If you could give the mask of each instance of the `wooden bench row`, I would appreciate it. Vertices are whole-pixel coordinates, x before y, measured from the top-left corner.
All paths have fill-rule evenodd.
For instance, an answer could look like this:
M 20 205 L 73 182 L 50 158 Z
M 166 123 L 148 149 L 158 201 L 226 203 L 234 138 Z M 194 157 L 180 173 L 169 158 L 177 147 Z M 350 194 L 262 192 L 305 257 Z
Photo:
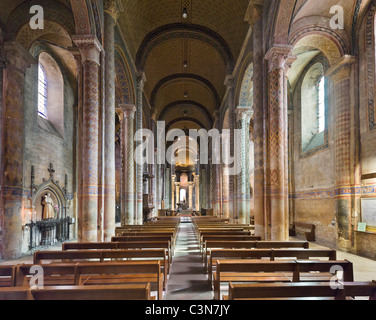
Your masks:
M 362 298 L 367 297 L 371 300 L 376 301 L 376 281 L 371 282 L 349 282 L 339 283 L 337 287 L 327 282 L 317 283 L 282 283 L 270 284 L 266 283 L 250 284 L 235 284 L 230 281 L 229 288 L 229 295 L 222 296 L 224 300 L 265 300 L 278 299 L 280 300 L 295 299 L 324 300 L 322 299 L 343 300 L 347 300 L 357 298 Z
M 148 284 L 134 285 L 111 285 L 89 286 L 56 286 L 46 287 L 42 289 L 32 289 L 29 287 L 0 288 L 0 300 L 7 301 L 18 300 L 16 301 L 27 300 L 40 300 L 51 301 L 55 300 L 59 301 L 66 300 L 70 301 L 73 300 L 120 300 L 124 301 L 129 300 L 154 300 L 150 293 L 151 291 L 149 282 Z
M 151 284 L 156 287 L 158 300 L 163 298 L 164 282 L 163 284 L 164 276 L 161 270 L 161 266 L 160 261 L 128 261 L 124 262 L 114 262 L 102 263 L 88 262 L 48 264 L 40 265 L 34 265 L 24 264 L 7 267 L 12 270 L 12 276 L 8 278 L 8 283 L 7 287 L 29 287 L 33 284 L 29 282 L 36 274 L 33 268 L 36 266 L 41 268 L 37 273 L 43 280 L 43 286 L 47 287 L 56 286 L 85 286 L 105 285 L 136 284 Z M 41 285 L 39 277 L 37 285 Z
M 305 249 L 309 249 L 309 242 L 303 241 L 285 241 L 287 242 L 281 241 L 204 241 L 203 258 L 203 262 L 207 263 L 208 258 L 212 249 L 287 249 L 294 248 Z
M 222 261 L 217 261 L 217 270 L 213 273 L 214 291 L 214 299 L 220 300 L 221 283 L 237 282 L 243 283 L 247 282 L 256 283 L 260 282 L 265 283 L 314 282 L 327 282 L 333 280 L 334 276 L 340 269 L 343 274 L 341 280 L 348 282 L 354 282 L 353 268 L 353 264 L 347 260 L 343 261 L 277 261 L 255 260 L 224 260 Z
M 337 260 L 337 254 L 335 250 L 329 249 L 243 249 L 245 250 L 233 249 L 229 250 L 223 249 L 215 249 L 210 252 L 206 266 L 206 269 L 208 276 L 210 286 L 212 283 L 213 272 L 214 272 L 218 261 L 242 259 L 267 259 L 270 261 L 276 261 L 277 259 L 290 260 L 302 260 L 319 259 L 317 258 L 333 261 Z

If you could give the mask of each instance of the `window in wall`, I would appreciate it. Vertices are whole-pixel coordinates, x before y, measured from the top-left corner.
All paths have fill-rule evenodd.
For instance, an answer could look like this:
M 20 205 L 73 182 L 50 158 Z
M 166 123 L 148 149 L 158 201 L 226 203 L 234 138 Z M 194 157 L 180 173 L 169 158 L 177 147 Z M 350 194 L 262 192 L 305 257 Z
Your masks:
M 313 152 L 327 145 L 327 123 L 326 119 L 327 115 L 327 95 L 326 91 L 327 85 L 327 81 L 324 76 L 325 70 L 323 63 L 317 62 L 318 63 L 313 63 L 307 68 L 302 81 L 301 90 L 301 122 L 302 136 L 301 143 L 302 147 L 301 149 L 304 154 Z
M 325 77 L 322 77 L 319 82 L 318 85 L 318 115 L 317 113 L 318 120 L 317 118 L 318 124 L 318 133 L 324 132 L 326 127 L 325 121 L 326 105 L 326 96 L 325 91 L 326 81 Z
M 47 119 L 47 93 L 48 95 L 47 88 L 47 79 L 46 74 L 43 67 L 39 63 L 38 70 L 38 115 L 45 119 Z
M 45 52 L 41 52 L 39 56 L 38 80 L 38 124 L 42 129 L 60 137 L 64 137 L 64 81 L 62 72 L 57 62 L 52 56 Z

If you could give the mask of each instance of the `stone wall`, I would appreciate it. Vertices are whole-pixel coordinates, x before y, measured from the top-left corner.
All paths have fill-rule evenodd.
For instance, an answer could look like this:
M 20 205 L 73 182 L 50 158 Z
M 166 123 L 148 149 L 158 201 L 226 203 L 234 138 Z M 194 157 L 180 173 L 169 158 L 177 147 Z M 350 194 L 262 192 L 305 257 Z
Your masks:
M 50 178 L 48 168 L 51 163 L 55 169 L 54 180 L 59 182 L 60 188 L 64 187 L 66 174 L 68 179 L 68 198 L 70 202 L 67 212 L 67 216 L 74 217 L 73 203 L 74 183 L 74 150 L 75 140 L 74 136 L 75 130 L 74 112 L 75 98 L 73 87 L 69 80 L 70 78 L 68 72 L 60 63 L 59 57 L 50 53 L 60 67 L 64 81 L 63 89 L 64 97 L 64 133 L 62 136 L 48 120 L 43 119 L 38 116 L 37 89 L 38 66 L 35 65 L 27 71 L 25 79 L 25 123 L 24 182 L 24 189 L 30 192 L 31 178 L 31 167 L 34 166 L 35 170 L 35 180 L 34 184 L 37 186 L 43 183 L 44 179 L 48 180 Z M 29 232 L 26 228 L 23 232 L 23 246 L 22 253 L 26 252 L 29 244 Z M 34 48 L 33 54 L 37 58 L 41 49 L 46 50 L 46 48 Z M 25 200 L 25 211 L 31 210 L 29 200 Z M 75 235 L 73 226 L 71 229 L 71 237 Z M 37 212 L 37 217 L 41 215 Z
M 303 71 L 301 78 L 297 85 L 293 94 L 293 110 L 289 118 L 291 151 L 294 153 L 290 157 L 292 171 L 290 177 L 292 180 L 290 191 L 290 225 L 293 221 L 300 222 L 312 223 L 316 225 L 316 238 L 318 243 L 332 247 L 336 246 L 336 231 L 333 225 L 335 218 L 335 200 L 334 196 L 335 178 L 335 157 L 333 141 L 334 140 L 335 116 L 335 110 L 331 96 L 331 89 L 329 89 L 328 110 L 328 145 L 323 147 L 316 151 L 305 153 L 302 152 L 302 132 L 301 109 L 302 100 L 301 97 L 301 87 L 305 72 Z

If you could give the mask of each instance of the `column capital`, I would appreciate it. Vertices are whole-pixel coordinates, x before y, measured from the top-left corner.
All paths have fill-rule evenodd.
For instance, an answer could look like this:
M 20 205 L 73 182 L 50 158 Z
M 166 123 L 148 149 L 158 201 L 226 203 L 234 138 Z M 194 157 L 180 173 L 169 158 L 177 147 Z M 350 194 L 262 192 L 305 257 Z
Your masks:
M 115 23 L 116 25 L 119 15 L 118 0 L 104 0 L 103 2 L 103 6 L 104 12 L 111 16 Z
M 245 21 L 246 21 L 252 26 L 258 21 L 262 18 L 263 14 L 263 1 L 261 0 L 251 0 L 248 7 L 246 12 Z
M 240 106 L 236 108 L 235 112 L 237 116 L 237 121 L 241 121 L 245 120 L 248 123 L 250 123 L 250 121 L 253 115 L 253 110 L 248 107 L 244 107 Z
M 225 79 L 225 80 L 224 84 L 229 91 L 231 89 L 234 88 L 234 77 L 231 75 L 227 75 Z
M 83 63 L 87 61 L 88 60 L 90 60 L 94 62 L 99 65 L 100 65 L 101 58 L 100 60 L 100 54 L 103 50 L 103 48 L 99 41 L 95 35 L 73 35 L 72 38 L 73 41 L 76 45 L 80 52 L 82 61 Z
M 339 61 L 326 72 L 325 76 L 327 76 L 331 77 L 335 84 L 342 80 L 350 78 L 351 66 L 357 62 L 357 58 L 354 56 L 348 55 L 344 55 Z
M 121 105 L 117 108 L 120 113 L 122 113 L 123 119 L 126 118 L 134 119 L 134 116 L 137 109 L 136 109 L 135 105 L 129 104 L 123 104 Z
M 288 45 L 274 45 L 274 46 L 270 48 L 268 52 L 266 53 L 265 58 L 268 62 L 269 66 L 269 73 L 275 69 L 285 69 L 286 67 L 290 67 L 293 62 L 294 62 L 296 58 L 292 54 L 293 47 Z
M 32 64 L 36 64 L 38 63 L 37 59 L 36 59 L 17 42 L 15 41 L 4 42 L 4 52 L 5 56 L 2 60 L 4 65 L 9 65 L 18 70 L 22 73 L 25 73 L 27 69 L 31 67 Z
M 139 71 L 137 74 L 137 86 L 138 88 L 142 88 L 143 89 L 145 84 L 147 81 L 146 75 L 144 71 Z

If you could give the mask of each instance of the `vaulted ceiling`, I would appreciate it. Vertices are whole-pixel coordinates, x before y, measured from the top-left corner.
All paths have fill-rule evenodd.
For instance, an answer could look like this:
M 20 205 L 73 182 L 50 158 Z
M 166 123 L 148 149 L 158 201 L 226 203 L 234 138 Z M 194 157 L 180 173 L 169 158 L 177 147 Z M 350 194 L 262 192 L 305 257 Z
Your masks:
M 131 56 L 138 70 L 144 71 L 147 79 L 145 87 L 145 93 L 152 107 L 157 114 L 157 119 L 166 121 L 172 128 L 193 129 L 203 126 L 210 129 L 213 123 L 213 113 L 219 108 L 226 91 L 224 83 L 227 74 L 231 74 L 249 29 L 249 24 L 244 20 L 249 0 L 162 0 L 155 1 L 145 0 L 122 0 L 124 10 L 120 15 L 118 22 Z M 187 13 L 187 18 L 182 17 L 185 8 Z

